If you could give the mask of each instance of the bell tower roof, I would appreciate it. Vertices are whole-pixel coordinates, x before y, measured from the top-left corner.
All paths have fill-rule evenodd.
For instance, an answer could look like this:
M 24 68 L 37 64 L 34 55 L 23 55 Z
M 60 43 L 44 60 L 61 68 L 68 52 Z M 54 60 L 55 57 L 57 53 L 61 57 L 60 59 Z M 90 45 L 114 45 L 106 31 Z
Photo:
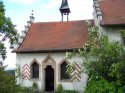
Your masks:
M 59 9 L 61 13 L 70 13 L 70 8 L 69 8 L 67 0 L 62 0 L 62 3 L 60 9 Z
M 68 20 L 68 16 L 70 12 L 70 9 L 68 5 L 68 1 L 66 0 L 62 0 L 62 3 L 59 9 L 61 13 L 62 17 L 62 22 L 63 20 L 63 15 L 67 15 L 67 22 Z

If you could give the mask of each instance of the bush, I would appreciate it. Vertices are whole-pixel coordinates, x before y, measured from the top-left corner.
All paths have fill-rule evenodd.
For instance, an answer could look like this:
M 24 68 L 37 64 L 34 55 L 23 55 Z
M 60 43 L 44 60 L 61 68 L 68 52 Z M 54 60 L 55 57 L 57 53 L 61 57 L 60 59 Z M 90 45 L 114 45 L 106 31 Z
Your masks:
M 17 85 L 16 88 L 17 92 L 15 93 L 39 93 L 38 86 L 36 82 L 35 81 L 32 85 L 32 87 L 22 87 L 21 85 Z
M 39 92 L 37 83 L 35 81 L 32 86 L 32 89 L 33 93 L 38 93 Z
M 101 93 L 117 93 L 115 86 L 116 86 L 115 82 L 111 82 L 111 83 L 106 80 L 107 79 L 102 78 L 99 80 L 93 80 L 91 79 L 88 83 L 87 87 L 84 93 L 91 93 L 92 90 L 92 93 L 98 93 L 96 92 Z M 117 92 L 120 93 L 125 93 L 123 92 Z M 120 89 L 120 91 L 121 91 L 121 90 Z
M 83 64 L 82 71 L 88 74 L 88 79 L 87 86 L 84 93 L 125 93 L 125 46 L 124 46 L 120 43 L 117 41 L 116 43 L 115 40 L 112 40 L 112 42 L 109 40 L 108 35 L 101 33 L 97 30 L 99 29 L 95 27 L 92 27 L 90 22 L 87 23 L 88 27 L 89 33 L 88 32 L 89 37 L 87 42 L 86 43 L 83 47 L 82 49 L 78 49 L 78 52 L 76 52 L 70 53 L 72 52 L 67 53 L 68 57 L 70 58 L 73 56 L 78 55 L 83 58 Z
M 32 93 L 32 89 L 28 87 L 23 87 L 19 85 L 17 85 L 17 89 L 18 93 Z
M 60 92 L 56 91 L 55 93 L 78 93 L 78 91 L 74 90 L 63 90 Z
M 5 67 L 0 67 L 0 93 L 17 93 L 16 84 L 15 77 L 10 75 L 9 75 L 4 71 Z
M 35 81 L 32 86 L 34 89 L 37 89 L 38 87 L 37 83 Z
M 57 87 L 56 91 L 58 92 L 56 93 L 61 93 L 63 91 L 63 87 L 62 84 L 58 84 Z

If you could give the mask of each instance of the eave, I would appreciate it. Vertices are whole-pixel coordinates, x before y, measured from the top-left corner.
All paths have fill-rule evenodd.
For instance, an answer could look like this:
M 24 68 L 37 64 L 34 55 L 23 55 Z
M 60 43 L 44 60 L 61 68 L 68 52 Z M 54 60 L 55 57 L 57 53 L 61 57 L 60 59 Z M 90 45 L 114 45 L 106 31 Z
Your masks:
M 54 53 L 57 52 L 55 53 L 59 52 L 57 53 L 62 52 L 71 52 L 76 51 L 81 48 L 74 48 L 72 49 L 62 49 L 56 50 L 58 49 L 46 50 L 17 50 L 19 51 L 13 50 L 12 53 Z

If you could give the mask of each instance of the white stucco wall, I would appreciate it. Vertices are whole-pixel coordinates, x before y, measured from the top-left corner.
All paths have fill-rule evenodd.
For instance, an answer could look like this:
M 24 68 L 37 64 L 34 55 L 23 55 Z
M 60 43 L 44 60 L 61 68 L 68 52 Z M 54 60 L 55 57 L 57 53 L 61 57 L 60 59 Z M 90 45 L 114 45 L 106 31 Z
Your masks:
M 119 41 L 117 42 L 122 43 L 122 39 L 120 31 L 122 30 L 120 29 L 108 27 L 99 27 L 99 30 L 101 34 L 103 34 L 107 35 L 110 41 L 117 41 L 115 42 Z
M 22 85 L 27 87 L 31 87 L 33 82 L 37 82 L 38 86 L 41 91 L 44 90 L 43 76 L 42 73 L 42 63 L 43 61 L 48 55 L 52 57 L 56 62 L 56 86 L 60 83 L 62 84 L 64 89 L 73 90 L 77 90 L 83 92 L 85 85 L 86 87 L 87 75 L 83 74 L 81 75 L 82 77 L 80 82 L 70 82 L 70 81 L 68 82 L 64 81 L 66 82 L 59 81 L 58 74 L 59 73 L 58 70 L 58 65 L 63 59 L 64 61 L 65 55 L 65 53 L 30 53 L 26 54 L 22 53 L 24 54 L 16 54 L 16 64 L 20 65 L 21 69 L 26 63 L 30 65 L 32 62 L 34 58 L 38 61 L 40 65 L 39 72 L 39 79 L 37 79 L 23 80 L 21 77 Z M 82 60 L 80 57 L 73 57 L 72 59 L 68 60 L 68 61 L 72 63 L 73 62 L 77 62 L 79 63 L 80 62 L 81 64 Z M 18 84 L 19 82 L 17 78 Z

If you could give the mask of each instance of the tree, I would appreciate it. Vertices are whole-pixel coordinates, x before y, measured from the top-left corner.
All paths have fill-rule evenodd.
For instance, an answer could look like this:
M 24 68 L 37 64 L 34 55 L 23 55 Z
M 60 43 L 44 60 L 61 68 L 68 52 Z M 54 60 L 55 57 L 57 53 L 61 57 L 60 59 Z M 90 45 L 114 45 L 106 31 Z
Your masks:
M 18 36 L 19 36 L 15 28 L 14 27 L 13 23 L 11 21 L 9 17 L 8 19 L 5 15 L 5 9 L 3 4 L 4 3 L 0 1 L 0 61 L 1 63 L 4 59 L 5 61 L 6 55 L 6 48 L 4 44 L 5 41 L 8 40 L 10 44 L 10 46 L 12 49 L 18 40 Z M 16 89 L 15 85 L 16 87 L 15 77 L 8 75 L 4 70 L 5 67 L 4 66 L 0 66 L 0 92 L 3 93 L 16 93 Z
M 92 27 L 88 21 L 87 23 L 89 30 L 89 38 L 87 42 L 82 49 L 79 49 L 78 52 L 74 53 L 81 56 L 83 60 L 83 71 L 88 74 L 89 78 L 88 79 L 88 83 L 86 88 L 85 93 L 125 93 L 125 68 L 125 58 L 124 60 L 125 55 L 125 51 L 123 46 L 117 42 L 114 41 L 110 42 L 107 36 L 99 34 L 99 32 L 97 27 Z M 71 54 L 73 53 L 68 53 Z
M 4 6 L 2 2 L 0 2 L 0 40 L 1 38 L 0 43 L 0 50 L 1 60 L 4 60 L 6 57 L 6 49 L 4 43 L 7 39 L 8 41 L 9 39 L 10 47 L 12 47 L 12 49 L 18 40 L 18 35 L 16 29 L 13 27 L 15 27 L 11 21 L 11 19 L 6 17 L 5 15 L 5 11 Z

